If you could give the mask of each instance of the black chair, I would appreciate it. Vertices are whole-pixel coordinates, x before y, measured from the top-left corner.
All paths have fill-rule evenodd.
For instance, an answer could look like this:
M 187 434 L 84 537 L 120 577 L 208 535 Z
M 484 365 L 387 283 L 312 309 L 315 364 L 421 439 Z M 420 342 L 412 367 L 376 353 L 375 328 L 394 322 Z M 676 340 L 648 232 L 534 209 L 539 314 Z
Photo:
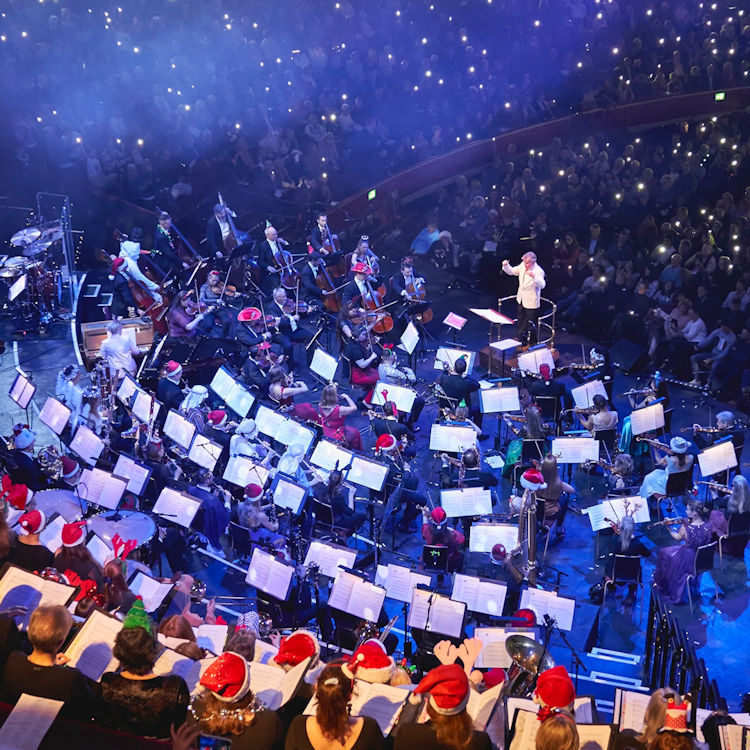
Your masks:
M 695 585 L 697 595 L 700 601 L 700 582 L 702 574 L 707 572 L 711 572 L 713 568 L 714 553 L 717 547 L 717 542 L 715 541 L 697 548 L 695 555 L 692 572 L 688 574 L 686 581 L 686 585 L 691 613 L 693 613 L 693 605 L 691 585 Z M 715 593 L 712 599 L 718 596 L 718 589 L 715 582 L 712 578 Z
M 253 546 L 250 529 L 234 522 L 230 522 L 229 527 L 230 544 L 234 559 L 241 559 L 248 558 L 252 555 Z
M 542 419 L 545 422 L 552 423 L 557 426 L 560 413 L 560 401 L 558 397 L 550 396 L 536 396 L 534 399 L 539 408 Z
M 333 511 L 331 505 L 313 497 L 313 515 L 314 519 L 313 530 L 317 534 L 323 532 L 320 536 L 321 539 L 330 539 L 334 540 L 338 543 L 345 543 L 347 535 L 346 529 L 335 525 Z
M 423 545 L 422 559 L 425 570 L 436 571 L 440 573 L 447 573 L 449 558 L 449 548 L 444 545 Z
M 693 467 L 685 471 L 668 474 L 665 491 L 664 495 L 654 495 L 657 499 L 657 508 L 659 519 L 662 519 L 661 504 L 662 500 L 670 500 L 683 497 L 689 492 L 692 487 Z
M 731 556 L 741 559 L 744 559 L 744 551 L 750 537 L 750 513 L 733 513 L 729 515 L 728 524 L 728 532 L 718 538 L 718 546 L 720 561 L 720 567 L 724 571 L 723 557 L 725 552 Z
M 604 581 L 603 596 L 601 606 L 601 610 L 603 613 L 606 600 L 607 592 L 610 586 L 614 588 L 620 585 L 634 585 L 643 589 L 641 557 L 636 555 L 627 555 L 615 554 L 611 580 Z M 639 620 L 639 625 L 642 617 L 644 596 L 642 590 Z

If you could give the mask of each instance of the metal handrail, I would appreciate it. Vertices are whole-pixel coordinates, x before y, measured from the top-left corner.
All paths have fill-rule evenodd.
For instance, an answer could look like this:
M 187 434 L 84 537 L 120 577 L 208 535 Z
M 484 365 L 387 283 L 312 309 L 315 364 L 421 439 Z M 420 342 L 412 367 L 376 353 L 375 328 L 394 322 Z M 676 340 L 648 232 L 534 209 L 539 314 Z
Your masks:
M 540 314 L 543 306 L 548 306 L 548 311 L 539 315 L 537 324 L 538 330 L 538 340 L 537 345 L 547 345 L 554 346 L 555 328 L 555 319 L 557 307 L 556 303 L 549 299 L 544 297 L 540 297 Z M 511 295 L 498 299 L 497 310 L 502 314 L 506 314 L 503 310 L 503 305 L 512 301 L 516 303 L 516 295 Z M 546 338 L 542 338 L 542 330 L 546 330 Z

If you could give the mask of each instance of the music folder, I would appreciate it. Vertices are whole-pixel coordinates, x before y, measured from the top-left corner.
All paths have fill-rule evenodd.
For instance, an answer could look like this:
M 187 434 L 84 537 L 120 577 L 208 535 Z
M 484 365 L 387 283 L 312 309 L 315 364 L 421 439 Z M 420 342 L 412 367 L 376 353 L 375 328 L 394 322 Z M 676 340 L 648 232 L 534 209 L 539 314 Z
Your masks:
M 17 374 L 9 391 L 10 398 L 22 409 L 26 409 L 29 403 L 33 397 L 36 390 L 36 386 L 31 381 L 22 371 L 17 369 Z
M 367 460 L 355 454 L 352 457 L 352 462 L 346 474 L 346 479 L 353 483 L 370 489 L 376 492 L 380 492 L 384 486 L 388 473 L 388 467 L 385 465 L 373 460 Z
M 525 710 L 516 710 L 512 723 L 511 735 L 512 739 L 509 745 L 509 750 L 535 750 L 536 745 L 535 740 L 537 731 L 541 723 L 537 718 L 536 712 Z M 589 750 L 611 750 L 616 733 L 616 727 L 611 724 L 580 724 L 576 723 L 580 746 Z
M 99 610 L 93 610 L 71 641 L 64 652 L 69 659 L 68 666 L 76 667 L 89 679 L 99 682 L 105 672 L 114 671 L 118 663 L 112 652 L 116 637 L 122 627 L 122 621 Z
M 321 574 L 331 578 L 336 578 L 340 567 L 353 568 L 356 558 L 357 551 L 344 546 L 313 539 L 310 544 L 303 564 L 307 566 L 312 563 L 318 565 Z
M 518 354 L 518 369 L 539 373 L 541 364 L 547 364 L 552 372 L 556 369 L 551 350 L 545 346 Z
M 139 389 L 136 393 L 131 408 L 131 410 L 138 420 L 145 424 L 152 424 L 156 419 L 163 404 L 158 401 L 149 393 Z
M 318 346 L 314 351 L 310 366 L 310 370 L 319 375 L 324 382 L 329 383 L 334 381 L 339 362 L 340 361 Z
M 709 477 L 737 466 L 737 459 L 733 444 L 730 438 L 723 441 L 713 444 L 698 454 L 698 461 L 702 477 Z
M 160 516 L 166 520 L 186 528 L 190 527 L 191 523 L 201 504 L 199 500 L 185 493 L 180 492 L 170 487 L 165 487 L 161 492 L 152 510 L 155 514 Z
M 238 382 L 229 369 L 223 364 L 217 371 L 209 386 L 230 409 L 244 419 L 247 415 L 255 401 L 255 397 L 245 386 Z
M 145 489 L 153 470 L 124 454 L 119 454 L 118 458 L 112 473 L 113 475 L 127 480 L 127 491 L 131 492 L 137 496 L 141 495 Z
M 292 478 L 282 473 L 277 472 L 271 485 L 271 489 L 274 504 L 282 508 L 290 510 L 294 515 L 298 515 L 303 508 L 309 492 L 309 489 L 299 484 Z
M 386 597 L 405 603 L 410 603 L 413 589 L 419 585 L 430 587 L 432 579 L 430 574 L 417 573 L 404 566 L 388 563 L 387 565 L 379 564 L 376 571 L 375 584 L 386 587 Z
M 347 613 L 370 622 L 377 622 L 386 596 L 385 588 L 365 580 L 350 572 L 343 570 L 339 570 L 328 598 L 328 605 L 333 608 Z
M 77 589 L 73 586 L 44 579 L 30 572 L 7 563 L 0 570 L 0 610 L 6 610 L 17 606 L 26 608 L 25 614 L 18 615 L 13 619 L 20 627 L 27 628 L 31 614 L 36 607 L 42 605 L 61 605 L 67 607 L 73 599 Z
M 545 614 L 556 620 L 558 627 L 562 630 L 572 630 L 576 601 L 558 596 L 555 591 L 551 592 L 538 589 L 527 588 L 522 591 L 521 600 L 521 607 L 533 610 L 540 621 Z
M 458 453 L 476 445 L 477 434 L 473 428 L 469 427 L 455 426 L 440 424 L 433 424 L 431 428 L 429 448 L 432 451 L 452 453 Z
M 578 464 L 588 461 L 598 461 L 600 448 L 600 441 L 589 437 L 558 437 L 552 439 L 552 444 L 550 452 L 556 456 L 559 464 L 567 463 Z
M 520 406 L 519 391 L 517 387 L 492 387 L 494 388 L 480 389 L 479 396 L 481 411 L 484 414 L 504 412 L 519 412 L 521 408 Z
M 342 471 L 348 467 L 352 460 L 354 454 L 350 451 L 343 448 L 333 441 L 325 439 L 322 439 L 316 444 L 310 459 L 311 464 L 327 471 L 332 471 L 336 468 Z
M 245 579 L 246 583 L 281 601 L 286 601 L 290 590 L 294 571 L 294 567 L 278 559 L 273 555 L 257 547 L 253 551 L 247 574 Z
M 500 543 L 509 552 L 516 547 L 518 540 L 518 524 L 477 522 L 471 525 L 469 541 L 470 541 L 469 552 L 477 552 L 490 553 L 494 545 Z
M 411 412 L 417 393 L 409 387 L 386 383 L 378 381 L 373 392 L 372 404 L 377 405 L 383 405 L 386 401 L 390 401 L 394 403 L 399 412 L 408 414 Z
M 79 489 L 85 489 L 83 496 L 87 502 L 103 507 L 109 510 L 116 510 L 125 491 L 127 486 L 126 480 L 115 476 L 111 473 L 98 468 L 83 469 L 79 483 Z
M 413 590 L 408 620 L 408 627 L 433 632 L 451 637 L 457 637 L 461 635 L 466 608 L 466 603 L 455 601 L 444 595 L 419 586 Z
M 252 483 L 264 487 L 269 475 L 269 469 L 247 457 L 239 455 L 232 457 L 228 460 L 222 477 L 224 480 L 243 488 Z
M 502 615 L 508 588 L 504 583 L 456 573 L 454 577 L 451 598 L 456 601 L 464 602 L 468 610 L 498 617 Z
M 184 449 L 189 449 L 196 431 L 196 426 L 173 409 L 168 412 L 163 429 L 164 434 Z
M 469 516 L 477 516 L 490 515 L 492 511 L 492 498 L 490 490 L 479 487 L 465 487 L 463 488 L 440 490 L 440 503 L 449 518 Z
M 59 436 L 67 424 L 72 410 L 53 397 L 48 397 L 39 414 L 40 421 Z
M 631 431 L 634 436 L 658 430 L 665 426 L 664 408 L 663 403 L 656 403 L 631 411 Z
M 220 457 L 223 449 L 221 445 L 198 433 L 194 437 L 188 453 L 188 459 L 202 467 L 212 471 Z

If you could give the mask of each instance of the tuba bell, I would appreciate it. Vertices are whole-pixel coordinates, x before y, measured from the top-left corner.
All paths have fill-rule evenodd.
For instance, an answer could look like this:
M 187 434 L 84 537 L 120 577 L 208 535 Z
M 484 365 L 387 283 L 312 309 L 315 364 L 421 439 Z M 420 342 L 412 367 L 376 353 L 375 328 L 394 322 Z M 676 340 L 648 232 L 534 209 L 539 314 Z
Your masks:
M 532 695 L 539 674 L 555 666 L 555 662 L 543 646 L 525 635 L 513 635 L 508 637 L 505 643 L 506 650 L 511 659 L 512 663 L 507 672 L 507 676 L 503 691 L 504 696 L 528 697 Z

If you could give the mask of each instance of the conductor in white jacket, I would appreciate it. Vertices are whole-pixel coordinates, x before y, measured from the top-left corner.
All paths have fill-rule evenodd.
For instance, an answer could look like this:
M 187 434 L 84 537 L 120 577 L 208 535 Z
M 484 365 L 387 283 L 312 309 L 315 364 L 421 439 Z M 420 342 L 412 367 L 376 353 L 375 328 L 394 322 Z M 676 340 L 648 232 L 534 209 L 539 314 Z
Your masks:
M 502 261 L 502 269 L 504 273 L 518 277 L 519 285 L 516 297 L 518 304 L 518 311 L 516 327 L 518 339 L 527 343 L 532 331 L 537 329 L 538 323 L 541 290 L 545 288 L 546 282 L 544 270 L 536 262 L 536 255 L 532 252 L 527 252 L 522 257 L 522 262 L 516 266 L 512 266 L 507 259 Z

